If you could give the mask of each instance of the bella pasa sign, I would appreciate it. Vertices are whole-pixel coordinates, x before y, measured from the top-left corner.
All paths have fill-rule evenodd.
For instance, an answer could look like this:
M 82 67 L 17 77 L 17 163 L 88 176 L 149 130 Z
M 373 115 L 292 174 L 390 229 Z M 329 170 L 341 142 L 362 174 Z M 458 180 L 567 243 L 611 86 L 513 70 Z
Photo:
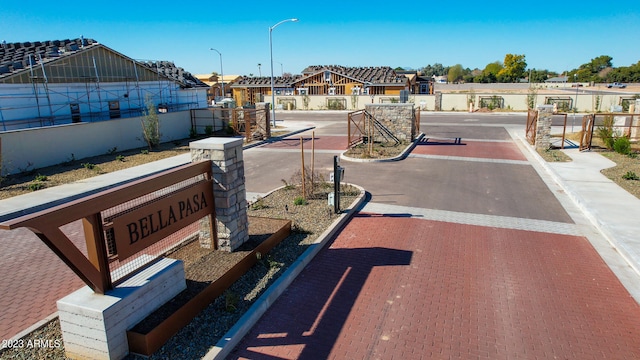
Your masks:
M 113 225 L 118 257 L 121 261 L 163 239 L 182 228 L 208 215 L 213 214 L 214 208 L 212 181 L 206 181 L 185 189 L 135 210 L 113 219 Z

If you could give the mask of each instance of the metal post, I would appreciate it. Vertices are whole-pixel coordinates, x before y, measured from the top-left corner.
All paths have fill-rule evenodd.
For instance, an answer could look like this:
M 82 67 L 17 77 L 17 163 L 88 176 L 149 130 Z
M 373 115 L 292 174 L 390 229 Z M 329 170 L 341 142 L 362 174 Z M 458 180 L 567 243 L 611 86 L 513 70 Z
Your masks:
M 338 156 L 334 156 L 333 168 L 334 174 L 334 211 L 336 214 L 340 213 L 340 178 L 339 163 Z
M 220 59 L 221 75 L 221 96 L 223 100 L 225 96 L 224 85 L 224 76 L 223 69 L 222 54 L 217 50 L 213 48 L 210 48 L 210 50 L 215 51 L 219 54 Z
M 272 100 L 271 107 L 272 105 L 272 112 L 273 124 L 274 130 L 276 126 L 275 105 L 274 81 L 273 68 L 273 63 L 272 38 L 272 32 L 275 28 L 283 23 L 288 22 L 296 22 L 299 20 L 296 18 L 289 19 L 283 20 L 277 23 L 271 27 L 269 27 L 269 36 L 270 58 L 270 80 Z

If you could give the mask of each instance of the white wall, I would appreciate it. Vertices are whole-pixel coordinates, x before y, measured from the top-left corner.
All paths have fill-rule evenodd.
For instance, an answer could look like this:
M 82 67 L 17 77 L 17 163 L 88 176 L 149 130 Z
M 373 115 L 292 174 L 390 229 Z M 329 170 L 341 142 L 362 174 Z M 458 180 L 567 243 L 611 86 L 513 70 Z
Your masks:
M 467 100 L 469 96 L 474 97 L 477 109 L 480 97 L 490 97 L 495 95 L 503 98 L 504 108 L 513 111 L 527 111 L 527 93 L 497 93 L 475 91 L 471 88 L 463 91 L 472 91 L 472 96 L 468 92 L 462 93 L 442 93 L 441 111 L 469 111 Z M 577 95 L 574 89 L 563 93 L 551 92 L 539 89 L 535 98 L 535 104 L 544 104 L 546 97 L 555 97 L 570 98 L 574 103 L 577 97 L 577 107 L 579 112 L 597 112 L 596 106 L 596 97 L 600 96 L 600 111 L 609 111 L 611 105 L 620 105 L 620 99 L 633 97 L 633 93 L 608 93 L 599 95 L 579 89 Z M 323 95 L 309 95 L 309 110 L 327 110 L 327 98 L 346 98 L 346 110 L 355 110 L 364 109 L 366 104 L 375 103 L 389 103 L 392 99 L 399 99 L 399 96 L 379 95 L 372 97 L 365 95 L 357 96 L 356 108 L 352 103 L 352 97 L 348 95 L 327 96 Z M 435 110 L 435 95 L 419 95 L 413 94 L 409 96 L 409 101 L 415 104 L 418 109 L 431 111 Z M 296 106 L 291 110 L 305 110 L 302 96 L 276 96 L 275 99 L 278 104 L 280 99 L 295 99 Z M 285 106 L 282 110 L 287 110 Z
M 116 147 L 118 151 L 127 150 L 147 146 L 142 134 L 141 117 L 135 117 L 98 122 L 73 124 L 11 131 L 0 133 L 2 164 L 2 175 L 16 173 L 28 169 L 35 169 L 61 163 L 70 160 L 72 156 L 78 160 L 83 158 L 107 153 L 109 149 Z M 185 111 L 163 114 L 159 114 L 161 138 L 162 142 L 188 138 L 191 126 L 190 111 Z

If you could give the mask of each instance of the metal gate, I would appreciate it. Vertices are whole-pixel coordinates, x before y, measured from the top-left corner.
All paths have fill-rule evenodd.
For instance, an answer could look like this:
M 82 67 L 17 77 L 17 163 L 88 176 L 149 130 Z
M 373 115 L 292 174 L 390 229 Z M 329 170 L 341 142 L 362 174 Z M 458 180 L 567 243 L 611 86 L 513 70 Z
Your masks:
M 595 121 L 595 114 L 591 114 L 583 116 L 582 129 L 580 139 L 579 151 L 590 150 L 591 148 L 593 132 Z
M 536 137 L 536 130 L 537 126 L 538 114 L 537 110 L 529 109 L 528 112 L 526 128 L 526 137 L 528 141 L 531 145 L 535 145 Z

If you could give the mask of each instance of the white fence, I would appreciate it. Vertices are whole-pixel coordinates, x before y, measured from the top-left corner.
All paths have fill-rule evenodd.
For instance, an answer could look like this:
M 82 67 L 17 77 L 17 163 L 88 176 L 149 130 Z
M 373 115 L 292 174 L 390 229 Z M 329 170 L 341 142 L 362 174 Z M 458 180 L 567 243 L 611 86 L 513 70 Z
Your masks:
M 1 147 L 2 175 L 6 175 L 62 163 L 70 160 L 105 154 L 111 149 L 115 148 L 119 151 L 132 149 L 146 146 L 142 132 L 141 117 L 133 117 L 99 122 L 83 123 L 17 130 L 0 133 Z M 188 138 L 190 134 L 191 120 L 189 110 L 164 114 L 159 114 L 161 142 Z

